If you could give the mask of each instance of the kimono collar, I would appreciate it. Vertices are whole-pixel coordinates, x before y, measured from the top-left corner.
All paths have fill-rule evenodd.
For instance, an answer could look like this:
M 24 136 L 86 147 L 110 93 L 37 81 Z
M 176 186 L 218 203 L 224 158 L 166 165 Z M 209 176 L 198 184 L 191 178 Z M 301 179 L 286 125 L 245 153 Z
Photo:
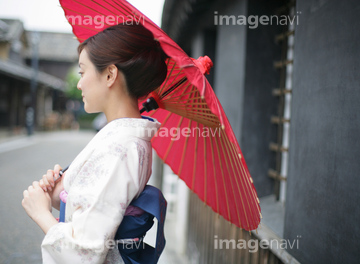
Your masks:
M 131 135 L 142 139 L 150 142 L 152 138 L 156 133 L 159 129 L 161 125 L 156 119 L 145 116 L 140 116 L 143 118 L 122 118 L 116 119 L 108 123 L 104 128 L 105 130 L 109 129 L 113 129 L 121 131 L 121 134 Z

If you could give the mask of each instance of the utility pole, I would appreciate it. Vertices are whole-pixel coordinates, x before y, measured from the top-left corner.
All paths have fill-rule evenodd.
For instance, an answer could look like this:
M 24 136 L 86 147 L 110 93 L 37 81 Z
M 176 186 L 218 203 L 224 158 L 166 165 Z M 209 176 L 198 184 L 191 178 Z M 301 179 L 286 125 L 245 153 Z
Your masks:
M 32 50 L 32 54 L 31 67 L 33 71 L 30 86 L 31 98 L 31 102 L 30 106 L 26 109 L 26 123 L 28 135 L 30 136 L 33 134 L 36 120 L 36 112 L 37 90 L 37 86 L 39 67 L 39 48 L 40 36 L 40 32 L 36 31 L 33 31 L 31 35 Z

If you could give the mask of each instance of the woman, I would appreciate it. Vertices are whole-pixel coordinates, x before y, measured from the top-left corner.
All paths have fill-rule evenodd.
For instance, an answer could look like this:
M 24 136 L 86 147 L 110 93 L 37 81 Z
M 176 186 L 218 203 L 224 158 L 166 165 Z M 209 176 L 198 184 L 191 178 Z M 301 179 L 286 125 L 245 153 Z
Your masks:
M 167 74 L 165 55 L 151 33 L 141 25 L 126 25 L 120 24 L 109 28 L 86 40 L 78 47 L 80 73 L 81 77 L 77 86 L 82 92 L 85 110 L 89 113 L 104 112 L 108 123 L 90 142 L 76 158 L 58 183 L 54 183 L 53 178 L 57 178 L 61 168 L 57 165 L 53 170 L 49 170 L 40 182 L 35 182 L 24 193 L 22 204 L 26 212 L 46 234 L 42 244 L 43 263 L 124 263 L 118 251 L 111 242 L 124 216 L 130 202 L 142 192 L 151 174 L 151 139 L 159 128 L 161 124 L 154 119 L 141 117 L 138 107 L 138 99 L 144 97 L 161 85 Z M 51 213 L 51 206 L 58 209 L 60 205 L 59 194 L 64 189 L 67 193 L 65 223 L 58 223 Z

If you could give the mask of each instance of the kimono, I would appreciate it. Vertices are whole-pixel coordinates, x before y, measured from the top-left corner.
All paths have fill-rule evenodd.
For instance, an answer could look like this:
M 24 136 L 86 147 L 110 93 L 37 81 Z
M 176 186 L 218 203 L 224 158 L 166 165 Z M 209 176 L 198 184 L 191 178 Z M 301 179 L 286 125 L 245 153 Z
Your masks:
M 124 263 L 114 242 L 114 238 L 117 230 L 131 201 L 139 196 L 148 181 L 151 174 L 152 154 L 151 139 L 162 125 L 155 119 L 148 118 L 143 116 L 142 119 L 136 118 L 122 118 L 111 121 L 103 128 L 95 136 L 73 161 L 63 178 L 64 190 L 68 193 L 66 205 L 65 222 L 54 225 L 45 236 L 41 246 L 43 263 Z

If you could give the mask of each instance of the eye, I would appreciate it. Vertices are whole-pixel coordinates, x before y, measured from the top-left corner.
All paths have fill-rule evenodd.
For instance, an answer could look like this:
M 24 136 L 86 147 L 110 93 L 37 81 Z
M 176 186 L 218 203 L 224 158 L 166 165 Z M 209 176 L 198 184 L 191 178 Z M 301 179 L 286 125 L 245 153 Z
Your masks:
M 80 71 L 78 72 L 81 77 L 83 76 L 83 72 Z

